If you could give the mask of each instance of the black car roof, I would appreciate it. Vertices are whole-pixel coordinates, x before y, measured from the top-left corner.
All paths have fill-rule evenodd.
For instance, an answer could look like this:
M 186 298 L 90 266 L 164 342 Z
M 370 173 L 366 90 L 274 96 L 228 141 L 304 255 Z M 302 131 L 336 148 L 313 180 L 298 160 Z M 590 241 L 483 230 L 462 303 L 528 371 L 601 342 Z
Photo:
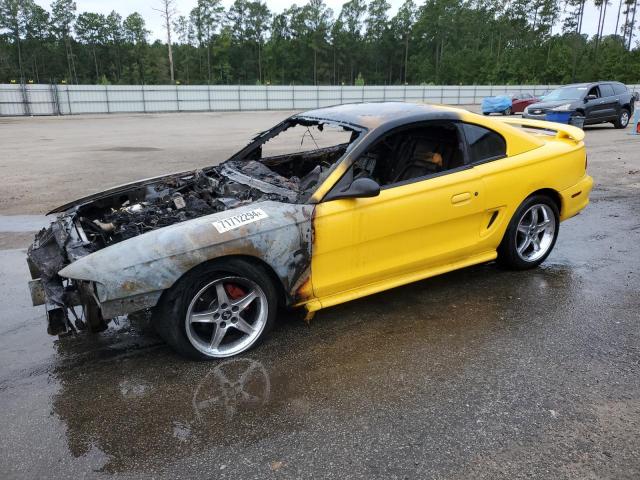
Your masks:
M 410 122 L 432 120 L 455 120 L 460 119 L 460 113 L 458 109 L 450 107 L 398 102 L 370 102 L 366 103 L 347 104 L 316 109 L 301 113 L 293 117 L 320 120 L 324 120 L 371 128 L 401 124 Z
M 625 85 L 621 83 L 623 82 L 615 81 L 604 81 L 600 80 L 602 81 L 583 83 L 576 83 L 572 84 L 564 85 L 558 88 L 577 87 L 587 87 L 605 83 L 608 84 L 618 84 Z

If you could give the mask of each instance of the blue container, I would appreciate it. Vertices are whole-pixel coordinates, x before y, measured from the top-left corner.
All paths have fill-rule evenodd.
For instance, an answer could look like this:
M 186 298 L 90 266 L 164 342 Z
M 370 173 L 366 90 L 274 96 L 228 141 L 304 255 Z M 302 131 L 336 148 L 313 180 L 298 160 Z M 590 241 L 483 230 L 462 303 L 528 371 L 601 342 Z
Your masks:
M 552 122 L 567 124 L 569 123 L 569 120 L 573 112 L 569 111 L 548 111 L 545 116 L 545 120 Z

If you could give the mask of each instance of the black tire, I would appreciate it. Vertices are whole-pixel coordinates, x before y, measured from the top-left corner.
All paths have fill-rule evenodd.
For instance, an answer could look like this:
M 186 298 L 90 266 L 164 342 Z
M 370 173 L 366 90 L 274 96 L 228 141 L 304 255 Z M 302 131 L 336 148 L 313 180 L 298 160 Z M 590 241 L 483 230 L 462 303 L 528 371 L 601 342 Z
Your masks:
M 229 258 L 216 261 L 198 266 L 186 274 L 168 290 L 164 292 L 154 311 L 152 320 L 158 334 L 175 350 L 181 355 L 198 360 L 207 360 L 232 356 L 246 351 L 261 343 L 273 326 L 278 308 L 278 298 L 276 289 L 267 271 L 260 265 L 237 258 Z M 241 350 L 228 355 L 224 354 L 210 354 L 204 353 L 194 346 L 187 331 L 187 312 L 201 290 L 211 283 L 221 279 L 234 277 L 246 279 L 257 285 L 264 295 L 266 312 L 266 322 L 257 337 L 247 346 Z M 262 308 L 262 304 L 258 308 Z
M 622 108 L 617 118 L 613 123 L 614 123 L 615 128 L 619 129 L 623 129 L 627 127 L 629 123 L 630 119 L 630 112 L 626 108 Z
M 509 107 L 503 111 L 503 115 L 506 116 L 510 116 L 512 114 L 512 110 L 511 107 Z
M 539 194 L 528 197 L 518 208 L 510 221 L 504 236 L 498 248 L 498 262 L 504 266 L 516 270 L 524 270 L 534 268 L 541 264 L 548 256 L 552 251 L 558 236 L 559 228 L 559 214 L 557 204 L 548 196 Z M 552 239 L 550 233 L 545 232 L 541 232 L 545 251 L 539 256 L 533 253 L 533 246 L 531 241 L 532 258 L 530 260 L 526 258 L 526 252 L 518 253 L 518 246 L 526 243 L 527 234 L 517 231 L 520 224 L 526 220 L 532 209 L 537 206 L 540 206 L 553 222 L 553 228 Z M 522 227 L 527 228 L 526 223 Z M 521 239 L 524 234 L 525 240 Z M 541 234 L 537 234 L 539 239 Z M 539 247 L 541 242 L 538 240 Z

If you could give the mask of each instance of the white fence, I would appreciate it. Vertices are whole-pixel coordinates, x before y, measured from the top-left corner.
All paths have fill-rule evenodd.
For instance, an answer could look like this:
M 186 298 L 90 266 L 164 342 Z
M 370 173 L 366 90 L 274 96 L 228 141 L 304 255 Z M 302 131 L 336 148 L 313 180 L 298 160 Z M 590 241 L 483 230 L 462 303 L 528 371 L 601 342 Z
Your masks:
M 486 96 L 527 92 L 538 95 L 556 87 L 552 85 L 488 86 L 349 86 L 176 86 L 121 86 L 34 84 L 0 84 L 0 116 L 37 115 L 64 115 L 98 113 L 229 111 L 256 110 L 303 110 L 338 104 L 368 101 L 400 101 L 450 104 L 454 105 L 477 104 Z M 640 86 L 630 86 L 637 90 Z

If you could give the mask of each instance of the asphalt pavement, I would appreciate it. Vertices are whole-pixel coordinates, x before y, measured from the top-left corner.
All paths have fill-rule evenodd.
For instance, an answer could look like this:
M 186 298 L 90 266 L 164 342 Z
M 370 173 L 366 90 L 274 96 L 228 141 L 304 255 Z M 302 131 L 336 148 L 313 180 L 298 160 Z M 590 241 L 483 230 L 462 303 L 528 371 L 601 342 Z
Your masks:
M 591 203 L 582 214 L 562 224 L 556 248 L 540 269 L 523 272 L 506 271 L 493 264 L 477 266 L 412 284 L 321 311 L 308 325 L 295 314 L 283 317 L 262 346 L 236 358 L 212 362 L 191 362 L 176 355 L 154 335 L 146 316 L 124 319 L 104 333 L 55 339 L 46 334 L 44 309 L 30 306 L 24 248 L 34 229 L 47 220 L 26 204 L 19 219 L 19 201 L 0 213 L 0 267 L 0 478 L 257 478 L 612 479 L 640 479 L 640 138 L 605 126 L 586 130 L 590 170 L 596 181 Z M 174 115 L 175 119 L 204 122 L 208 117 Z M 44 139 L 31 145 L 31 149 L 50 148 Z

